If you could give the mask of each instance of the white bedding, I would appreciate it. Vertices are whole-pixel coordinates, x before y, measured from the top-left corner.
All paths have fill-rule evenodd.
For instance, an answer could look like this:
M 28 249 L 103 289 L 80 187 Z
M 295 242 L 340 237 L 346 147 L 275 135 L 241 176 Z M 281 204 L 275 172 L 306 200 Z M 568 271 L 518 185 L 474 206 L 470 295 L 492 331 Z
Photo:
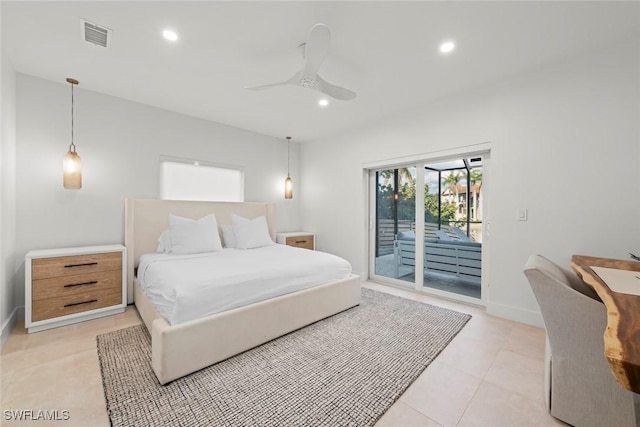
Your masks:
M 237 249 L 225 249 L 218 252 L 182 255 L 154 253 L 141 255 L 137 277 L 138 283 L 163 317 L 173 325 L 253 303 L 348 277 L 351 272 L 351 266 L 346 260 L 330 254 L 278 244 L 245 250 Z

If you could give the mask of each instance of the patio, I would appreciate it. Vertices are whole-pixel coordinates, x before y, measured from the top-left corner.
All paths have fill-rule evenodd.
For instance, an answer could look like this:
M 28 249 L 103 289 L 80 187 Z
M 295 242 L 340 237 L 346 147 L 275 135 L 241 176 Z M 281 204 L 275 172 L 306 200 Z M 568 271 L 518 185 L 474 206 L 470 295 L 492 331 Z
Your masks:
M 481 288 L 477 283 L 451 275 L 433 272 L 425 271 L 423 286 L 428 288 L 441 290 L 480 299 L 481 295 Z M 414 282 L 414 269 L 406 266 L 401 266 L 399 272 L 399 277 L 395 277 L 394 253 L 380 256 L 375 259 L 375 271 L 377 275 L 406 281 L 412 283 Z

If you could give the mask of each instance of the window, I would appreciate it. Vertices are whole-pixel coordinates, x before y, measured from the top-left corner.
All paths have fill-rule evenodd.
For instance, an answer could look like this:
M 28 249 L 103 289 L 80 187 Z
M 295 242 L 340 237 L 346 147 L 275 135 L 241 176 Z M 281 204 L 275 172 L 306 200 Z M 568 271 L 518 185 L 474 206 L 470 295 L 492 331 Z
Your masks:
M 244 201 L 244 175 L 241 168 L 232 166 L 222 166 L 200 161 L 170 158 L 161 158 L 160 173 L 160 199 L 179 200 L 220 201 Z

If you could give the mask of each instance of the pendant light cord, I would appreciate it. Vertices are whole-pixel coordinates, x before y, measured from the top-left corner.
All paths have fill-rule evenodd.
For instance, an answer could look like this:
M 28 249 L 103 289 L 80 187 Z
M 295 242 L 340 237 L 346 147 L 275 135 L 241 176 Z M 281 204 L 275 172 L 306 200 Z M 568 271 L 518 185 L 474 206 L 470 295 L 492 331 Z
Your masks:
M 288 166 L 287 164 L 288 178 L 290 175 L 290 149 L 291 137 L 287 137 L 288 143 Z
M 76 153 L 76 149 L 75 145 L 73 141 L 74 135 L 74 88 L 73 90 L 74 83 L 71 83 L 71 101 L 72 99 L 71 108 L 71 143 L 69 148 L 69 152 Z
M 73 142 L 73 86 L 78 84 L 78 80 L 69 78 L 68 77 L 67 82 L 71 84 L 71 145 L 69 145 L 69 152 L 75 154 L 76 152 L 76 146 Z

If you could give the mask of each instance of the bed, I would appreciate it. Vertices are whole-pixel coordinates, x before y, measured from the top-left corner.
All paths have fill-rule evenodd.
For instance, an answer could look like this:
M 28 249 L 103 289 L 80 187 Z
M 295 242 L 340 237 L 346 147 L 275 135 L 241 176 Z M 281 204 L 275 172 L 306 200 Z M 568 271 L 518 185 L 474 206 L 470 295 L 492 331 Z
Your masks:
M 125 199 L 125 244 L 127 248 L 127 270 L 128 302 L 135 304 L 151 336 L 152 342 L 152 367 L 160 383 L 164 384 L 276 338 L 280 336 L 359 304 L 360 300 L 360 277 L 353 275 L 317 286 L 300 290 L 192 320 L 171 324 L 161 315 L 142 289 L 135 277 L 141 256 L 155 252 L 160 234 L 169 227 L 169 214 L 196 219 L 211 213 L 215 214 L 218 224 L 230 224 L 233 213 L 250 219 L 265 215 L 271 237 L 275 242 L 275 205 L 268 203 L 252 203 L 173 201 L 148 199 Z

